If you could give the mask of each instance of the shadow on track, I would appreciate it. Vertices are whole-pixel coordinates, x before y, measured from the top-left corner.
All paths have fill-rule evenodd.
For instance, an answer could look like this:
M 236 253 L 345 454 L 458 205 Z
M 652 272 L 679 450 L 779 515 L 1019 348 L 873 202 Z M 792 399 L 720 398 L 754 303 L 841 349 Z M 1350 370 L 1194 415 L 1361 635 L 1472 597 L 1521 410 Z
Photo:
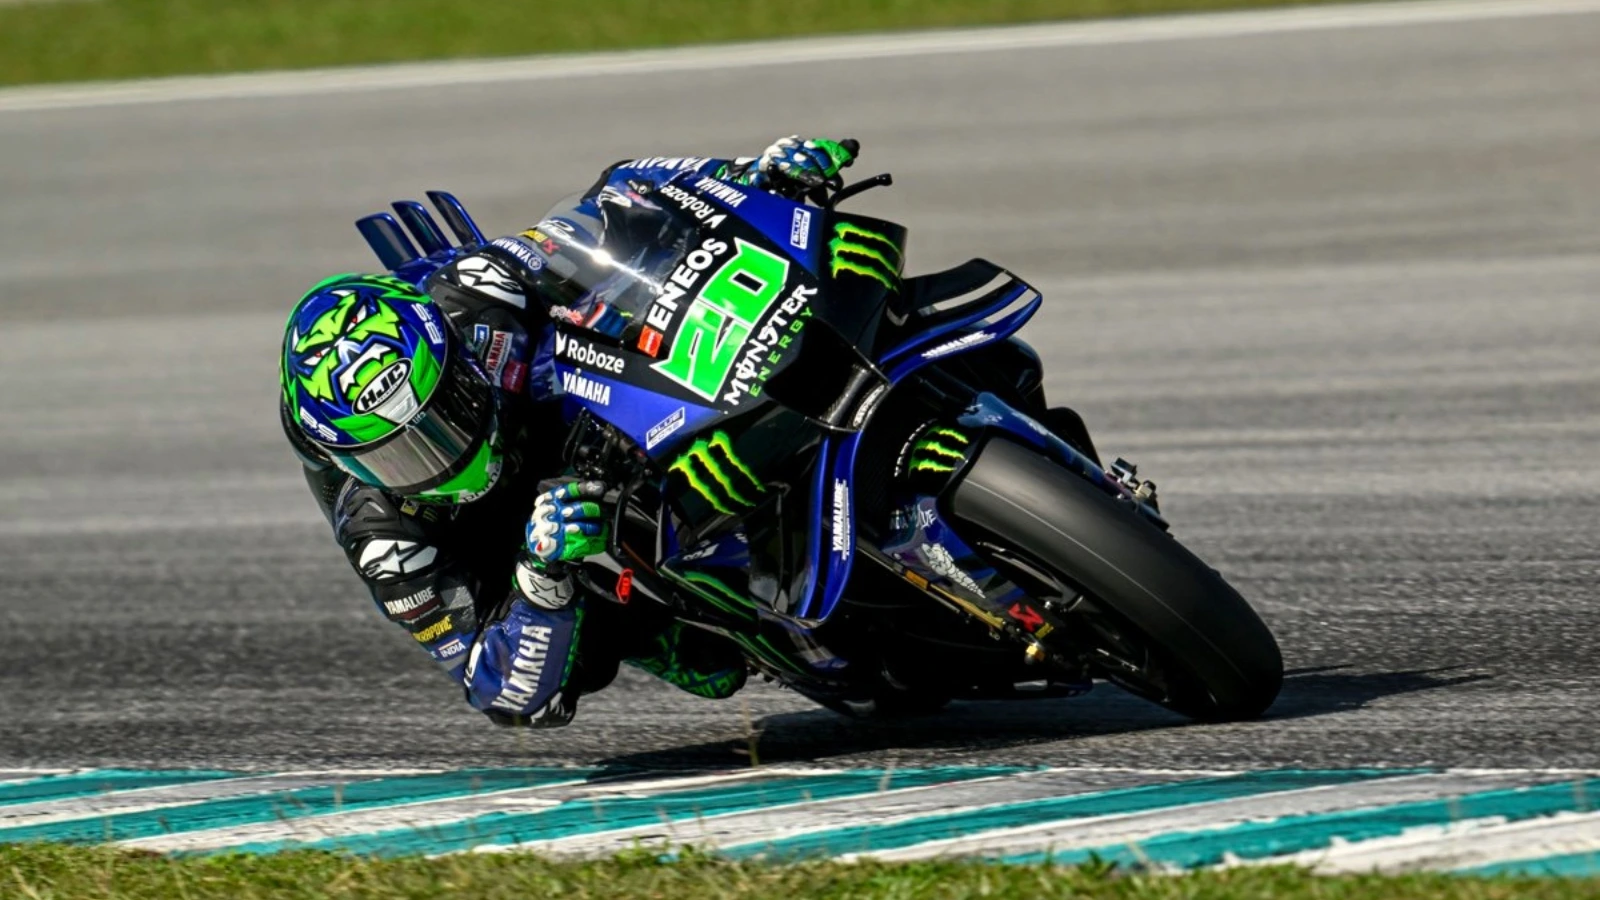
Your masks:
M 1379 698 L 1446 688 L 1488 680 L 1494 676 L 1480 673 L 1448 674 L 1461 672 L 1462 666 L 1449 666 L 1426 669 L 1386 672 L 1352 673 L 1343 671 L 1350 666 L 1328 666 L 1295 670 L 1287 673 L 1278 698 L 1267 714 L 1267 719 L 1297 719 L 1358 709 Z
M 1019 748 L 1080 738 L 1150 732 L 1189 727 L 1249 727 L 1191 725 L 1186 719 L 1108 685 L 1100 685 L 1087 696 L 1075 699 L 1014 702 L 957 702 L 936 714 L 881 720 L 852 720 L 822 709 L 768 716 L 752 722 L 745 737 L 617 756 L 602 761 L 599 765 L 631 771 L 689 769 L 747 764 L 824 763 L 831 758 L 897 751 L 947 751 L 971 762 L 1002 750 L 1013 761 Z M 1443 675 L 1459 667 L 1396 672 L 1346 673 L 1343 666 L 1296 670 L 1287 673 L 1281 695 L 1262 722 L 1269 727 L 1272 720 L 1305 718 L 1357 709 L 1379 698 L 1461 685 L 1490 678 L 1481 674 Z

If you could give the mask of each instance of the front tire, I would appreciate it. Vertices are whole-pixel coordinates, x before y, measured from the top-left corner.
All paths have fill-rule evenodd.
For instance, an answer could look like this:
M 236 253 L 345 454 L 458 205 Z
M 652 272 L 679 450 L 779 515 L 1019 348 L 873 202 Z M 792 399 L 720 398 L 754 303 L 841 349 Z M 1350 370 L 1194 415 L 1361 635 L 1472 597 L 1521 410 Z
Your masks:
M 1133 660 L 1133 666 L 1102 668 L 1114 682 L 1186 716 L 1211 722 L 1259 717 L 1278 695 L 1283 675 L 1282 657 L 1273 636 L 1248 603 L 1217 573 L 1172 538 L 1083 479 L 1022 446 L 1001 438 L 988 441 L 949 496 L 950 510 L 965 535 L 974 526 L 996 545 L 1016 552 L 1086 594 L 1086 606 L 1065 616 L 1064 639 L 1097 649 L 1105 659 Z

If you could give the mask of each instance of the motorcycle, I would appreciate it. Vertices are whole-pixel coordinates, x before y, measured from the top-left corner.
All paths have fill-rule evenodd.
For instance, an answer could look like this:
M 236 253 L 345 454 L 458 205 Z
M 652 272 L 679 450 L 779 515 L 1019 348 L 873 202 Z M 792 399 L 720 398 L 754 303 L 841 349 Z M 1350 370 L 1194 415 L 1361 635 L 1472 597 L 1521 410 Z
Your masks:
M 1275 639 L 1250 605 L 1216 572 L 1172 538 L 1153 484 L 1122 459 L 1104 466 L 1079 415 L 1045 403 L 1039 357 L 1015 336 L 1042 305 L 1041 293 L 1012 273 L 982 258 L 926 276 L 901 276 L 907 230 L 896 223 L 840 211 L 842 200 L 893 181 L 885 174 L 846 186 L 837 178 L 795 200 L 689 172 L 654 183 L 616 179 L 559 205 L 523 236 L 575 263 L 567 273 L 586 307 L 554 309 L 554 368 L 565 391 L 566 458 L 575 473 L 617 485 L 610 552 L 586 562 L 580 575 L 590 590 L 623 603 L 663 603 L 677 619 L 735 642 L 752 668 L 842 714 L 929 713 L 954 698 L 1025 699 L 1079 695 L 1101 679 L 1191 718 L 1214 721 L 1257 717 L 1281 688 L 1282 661 Z M 385 265 L 403 276 L 487 241 L 460 201 L 443 191 L 427 195 L 461 245 L 453 246 L 422 203 L 405 201 L 356 223 Z

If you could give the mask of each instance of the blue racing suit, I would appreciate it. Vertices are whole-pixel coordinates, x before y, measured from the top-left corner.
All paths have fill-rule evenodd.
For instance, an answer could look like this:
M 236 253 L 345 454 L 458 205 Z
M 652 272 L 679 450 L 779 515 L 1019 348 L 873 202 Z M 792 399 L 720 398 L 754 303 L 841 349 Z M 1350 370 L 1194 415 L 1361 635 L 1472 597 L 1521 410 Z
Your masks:
M 544 487 L 539 479 L 562 475 L 561 448 L 567 432 L 559 413 L 560 389 L 553 376 L 551 316 L 565 311 L 541 293 L 536 240 L 526 232 L 489 242 L 442 264 L 421 281 L 494 385 L 501 427 L 509 435 L 507 471 L 485 495 L 458 507 L 425 505 L 355 479 L 335 467 L 283 412 L 284 429 L 304 465 L 308 482 L 352 566 L 366 584 L 380 613 L 404 629 L 465 692 L 468 702 L 502 724 L 561 725 L 571 721 L 579 695 L 605 687 L 624 660 L 701 697 L 727 697 L 744 685 L 745 668 L 738 649 L 721 637 L 680 624 L 653 604 L 625 605 L 587 596 L 558 561 L 537 559 L 525 539 L 525 528 Z M 806 154 L 817 155 L 812 143 L 784 138 L 759 159 L 647 158 L 619 163 L 607 169 L 584 196 L 593 199 L 609 188 L 654 184 L 687 172 L 763 188 L 793 190 L 817 179 Z M 786 167 L 805 169 L 806 182 Z

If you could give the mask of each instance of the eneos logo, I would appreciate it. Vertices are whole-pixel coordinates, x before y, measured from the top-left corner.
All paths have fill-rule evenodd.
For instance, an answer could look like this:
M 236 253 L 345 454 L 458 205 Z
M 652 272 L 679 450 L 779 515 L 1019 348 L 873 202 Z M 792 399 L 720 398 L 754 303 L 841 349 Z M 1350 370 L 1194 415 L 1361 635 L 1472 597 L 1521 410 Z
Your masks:
M 672 345 L 670 358 L 652 367 L 666 377 L 709 400 L 715 400 L 735 366 L 739 353 L 771 305 L 778 299 L 788 280 L 789 261 L 742 239 L 735 239 L 737 253 L 713 274 L 686 311 Z

